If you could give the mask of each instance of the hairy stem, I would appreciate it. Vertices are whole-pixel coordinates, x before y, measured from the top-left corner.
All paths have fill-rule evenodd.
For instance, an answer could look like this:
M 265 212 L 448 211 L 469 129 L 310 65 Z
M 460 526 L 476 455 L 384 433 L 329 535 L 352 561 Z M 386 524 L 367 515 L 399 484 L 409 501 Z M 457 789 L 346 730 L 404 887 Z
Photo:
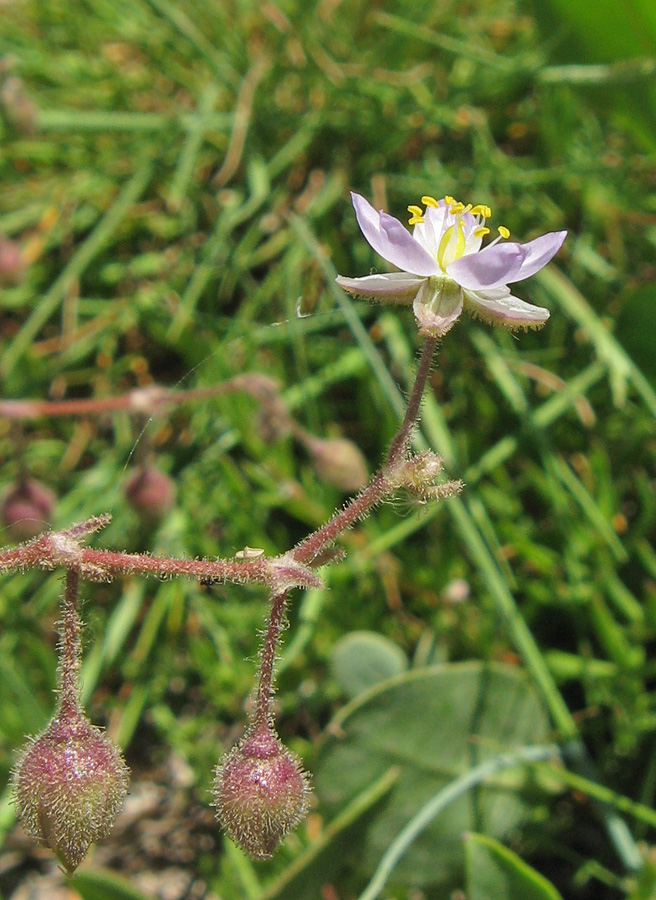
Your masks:
M 298 563 L 309 564 L 341 533 L 350 527 L 359 519 L 363 517 L 376 505 L 395 490 L 395 486 L 386 474 L 391 472 L 405 459 L 418 415 L 421 402 L 437 345 L 437 338 L 428 338 L 425 342 L 404 418 L 399 430 L 393 439 L 384 465 L 362 492 L 352 499 L 323 526 L 303 540 L 293 551 L 294 558 Z
M 78 610 L 78 598 L 79 576 L 78 572 L 68 569 L 66 573 L 64 594 L 62 603 L 63 611 L 59 649 L 60 655 L 58 675 L 59 707 L 60 715 L 65 716 L 76 710 L 78 706 L 79 680 L 78 676 L 81 656 L 81 640 L 80 636 L 81 626 Z
M 305 565 L 311 564 L 327 546 L 345 530 L 365 515 L 380 501 L 395 490 L 394 480 L 389 477 L 406 459 L 413 429 L 417 419 L 423 394 L 438 341 L 431 338 L 425 342 L 405 415 L 399 430 L 393 439 L 384 465 L 371 481 L 357 496 L 353 498 L 323 526 L 305 539 L 291 553 L 296 562 Z M 261 652 L 261 662 L 254 727 L 263 726 L 269 721 L 273 681 L 275 655 L 281 632 L 287 595 L 286 591 L 272 595 L 270 617 Z
M 274 392 L 276 384 L 270 379 L 257 373 L 245 373 L 213 386 L 180 391 L 173 391 L 156 385 L 135 389 L 119 396 L 60 400 L 0 400 L 0 415 L 15 420 L 49 417 L 91 415 L 100 415 L 122 410 L 143 414 L 151 415 L 182 403 L 210 399 L 218 395 L 242 392 L 248 393 L 260 400 Z
M 271 699 L 273 695 L 273 678 L 277 648 L 283 626 L 287 596 L 287 591 L 272 596 L 268 623 L 262 646 L 260 657 L 260 666 L 255 713 L 253 720 L 254 729 L 267 727 L 271 719 Z
M 202 580 L 230 581 L 236 583 L 276 583 L 276 561 L 264 557 L 236 559 L 198 560 L 155 557 L 114 551 L 89 549 L 80 546 L 80 540 L 109 521 L 109 517 L 100 517 L 59 532 L 48 532 L 19 547 L 0 551 L 0 572 L 33 567 L 52 569 L 62 566 L 92 580 L 106 580 L 116 574 L 152 574 L 162 577 L 184 576 Z M 437 343 L 434 338 L 425 342 L 404 420 L 391 445 L 385 463 L 366 488 L 353 498 L 324 525 L 301 542 L 287 557 L 300 566 L 310 566 L 340 534 L 369 513 L 373 507 L 396 490 L 397 484 L 392 477 L 394 472 L 405 460 Z M 124 407 L 143 410 L 147 403 L 156 408 L 172 401 L 243 389 L 261 400 L 275 390 L 273 383 L 266 376 L 244 375 L 211 389 L 170 394 L 157 388 L 106 401 L 88 401 L 86 411 Z M 312 586 L 314 576 L 298 569 L 286 574 L 285 591 L 293 586 Z M 33 404 L 27 401 L 32 415 L 39 409 L 53 411 L 51 404 Z M 77 400 L 66 406 L 69 414 Z M 282 588 L 279 584 L 273 593 L 277 596 Z
M 413 429 L 418 417 L 421 402 L 437 346 L 437 338 L 428 337 L 425 342 L 420 359 L 415 380 L 411 392 L 406 411 L 401 427 L 392 441 L 388 454 L 386 465 L 392 466 L 404 458 L 409 446 Z

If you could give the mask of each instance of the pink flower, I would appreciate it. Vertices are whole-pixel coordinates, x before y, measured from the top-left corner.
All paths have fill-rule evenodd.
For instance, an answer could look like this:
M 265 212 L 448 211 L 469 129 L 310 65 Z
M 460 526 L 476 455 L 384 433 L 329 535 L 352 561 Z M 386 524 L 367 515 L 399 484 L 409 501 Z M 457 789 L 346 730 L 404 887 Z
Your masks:
M 566 231 L 548 233 L 525 244 L 506 242 L 510 232 L 502 226 L 498 228 L 499 236 L 481 250 L 483 237 L 491 232 L 484 224 L 492 212 L 486 205 L 465 206 L 448 196 L 438 201 L 431 197 L 421 197 L 426 210 L 410 205 L 412 234 L 396 219 L 384 212 L 379 213 L 360 195 L 352 193 L 352 201 L 361 231 L 372 248 L 401 271 L 355 278 L 337 277 L 337 283 L 347 292 L 388 302 L 412 305 L 420 330 L 423 334 L 440 337 L 447 333 L 465 308 L 470 314 L 490 323 L 512 329 L 541 327 L 549 317 L 549 310 L 525 302 L 512 295 L 508 284 L 526 279 L 544 267 L 559 250 L 566 236 Z

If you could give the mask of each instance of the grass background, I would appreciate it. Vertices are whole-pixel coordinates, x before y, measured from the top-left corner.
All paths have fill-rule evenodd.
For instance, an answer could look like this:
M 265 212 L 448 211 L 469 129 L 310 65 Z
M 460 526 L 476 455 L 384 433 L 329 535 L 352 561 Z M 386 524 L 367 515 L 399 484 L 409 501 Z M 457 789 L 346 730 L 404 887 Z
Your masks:
M 355 440 L 375 468 L 395 430 L 418 344 L 411 313 L 352 303 L 332 286 L 335 272 L 357 276 L 380 264 L 358 233 L 347 191 L 358 190 L 399 216 L 424 193 L 486 203 L 519 240 L 566 226 L 571 234 L 556 265 L 521 287 L 520 296 L 553 310 L 545 330 L 515 337 L 462 320 L 444 342 L 425 406 L 422 435 L 468 485 L 462 500 L 434 508 L 385 505 L 349 536 L 349 557 L 329 573 L 330 592 L 295 598 L 277 699 L 281 735 L 312 767 L 324 728 L 344 698 L 329 666 L 338 639 L 360 628 L 385 634 L 415 663 L 477 659 L 524 663 L 547 696 L 556 736 L 581 737 L 604 787 L 651 807 L 656 787 L 654 665 L 650 655 L 656 637 L 654 259 L 656 207 L 653 59 L 656 27 L 648 0 L 618 10 L 609 4 L 508 2 L 266 3 L 166 0 L 5 2 L 0 5 L 3 116 L 0 120 L 0 233 L 19 242 L 29 263 L 20 282 L 1 291 L 0 374 L 4 398 L 108 396 L 142 385 L 205 386 L 252 369 L 277 377 L 300 423 L 317 435 Z M 10 486 L 21 464 L 58 493 L 54 528 L 106 510 L 115 517 L 98 542 L 103 546 L 185 555 L 228 555 L 247 545 L 282 551 L 323 521 L 343 499 L 290 440 L 266 446 L 256 431 L 256 404 L 235 396 L 187 406 L 144 423 L 122 414 L 92 419 L 29 421 L 20 436 L 0 420 L 1 483 Z M 241 731 L 266 604 L 259 590 L 132 579 L 86 589 L 84 691 L 90 714 L 122 744 L 135 776 L 183 795 L 189 809 L 206 803 L 213 764 Z M 59 576 L 31 573 L 4 577 L 0 597 L 0 761 L 4 781 L 23 736 L 43 728 L 52 708 Z M 559 793 L 514 844 L 569 897 L 651 897 L 626 871 L 590 801 L 581 793 Z M 258 896 L 322 830 L 321 808 L 271 863 L 252 868 L 199 813 L 183 841 L 191 852 L 174 863 L 195 882 L 222 897 Z M 158 529 L 145 531 L 126 503 L 122 487 L 135 458 L 148 452 L 177 483 L 177 506 Z M 0 886 L 6 896 L 47 863 L 16 838 L 6 793 L 0 815 L 11 858 Z M 109 863 L 138 883 L 139 867 L 155 871 L 171 861 L 163 851 L 132 860 L 118 848 Z M 346 859 L 335 896 L 356 896 L 363 879 Z M 646 817 L 627 819 L 636 840 L 651 839 Z M 467 603 L 449 600 L 462 579 L 469 588 Z

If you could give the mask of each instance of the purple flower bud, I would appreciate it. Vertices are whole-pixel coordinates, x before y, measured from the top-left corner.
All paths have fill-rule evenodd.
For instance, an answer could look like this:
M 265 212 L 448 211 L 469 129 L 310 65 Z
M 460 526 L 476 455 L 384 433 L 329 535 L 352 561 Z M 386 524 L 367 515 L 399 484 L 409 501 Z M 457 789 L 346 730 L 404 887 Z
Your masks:
M 20 246 L 17 242 L 4 238 L 0 237 L 0 285 L 14 285 L 19 283 L 25 270 L 25 263 Z
M 28 743 L 12 773 L 15 805 L 27 832 L 53 850 L 68 872 L 72 873 L 82 860 L 91 844 L 109 834 L 121 809 L 129 782 L 129 771 L 118 749 L 101 730 L 92 725 L 76 705 L 66 705 L 66 711 L 60 709 L 44 731 Z
M 224 758 L 221 764 L 216 768 L 213 795 L 218 818 L 230 838 L 253 858 L 262 859 L 270 857 L 287 834 L 296 827 L 306 814 L 310 792 L 309 779 L 296 756 L 284 747 L 276 735 L 266 725 L 253 728 Z
M 51 490 L 35 480 L 29 479 L 17 483 L 3 498 L 1 509 L 2 520 L 14 539 L 18 541 L 29 540 L 48 528 L 55 504 L 55 495 Z
M 171 508 L 175 500 L 175 485 L 168 475 L 150 466 L 146 465 L 138 469 L 128 480 L 124 489 L 127 500 L 134 510 L 138 513 L 142 520 L 150 524 L 155 524 L 161 520 Z
M 256 422 L 257 431 L 264 444 L 271 444 L 282 440 L 287 437 L 291 430 L 291 421 L 289 412 L 282 398 L 276 393 L 269 396 L 260 398 L 261 406 Z

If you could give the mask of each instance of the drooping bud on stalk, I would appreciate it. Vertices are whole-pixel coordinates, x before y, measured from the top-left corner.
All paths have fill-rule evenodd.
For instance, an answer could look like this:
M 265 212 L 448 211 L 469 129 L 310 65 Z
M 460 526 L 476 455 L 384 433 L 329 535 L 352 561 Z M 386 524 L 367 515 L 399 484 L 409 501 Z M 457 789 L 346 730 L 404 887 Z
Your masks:
M 18 541 L 24 541 L 32 538 L 47 529 L 54 510 L 55 502 L 55 495 L 50 489 L 34 479 L 20 479 L 3 498 L 1 510 L 2 519 L 14 539 Z
M 341 490 L 349 492 L 359 490 L 365 486 L 368 480 L 368 471 L 363 455 L 357 446 L 351 440 L 340 438 L 317 440 L 309 447 L 315 470 L 319 478 Z
M 314 469 L 321 480 L 345 492 L 351 492 L 359 490 L 365 486 L 369 478 L 366 463 L 363 455 L 355 443 L 348 439 L 340 438 L 319 439 L 300 428 L 295 428 L 295 435 L 305 446 L 312 459 Z
M 0 285 L 8 285 L 10 286 L 18 284 L 21 280 L 26 268 L 25 263 L 20 245 L 15 241 L 4 238 L 0 236 Z
M 221 764 L 216 768 L 213 795 L 218 817 L 230 838 L 253 858 L 262 859 L 270 857 L 287 834 L 297 826 L 307 813 L 310 790 L 308 777 L 295 754 L 284 747 L 269 724 L 253 728 L 224 758 Z
M 18 813 L 27 831 L 40 842 L 53 850 L 68 872 L 73 872 L 85 856 L 90 845 L 109 834 L 121 809 L 129 781 L 128 769 L 118 749 L 100 729 L 92 725 L 77 706 L 69 707 L 64 711 L 60 710 L 42 733 L 26 746 L 13 772 L 14 797 Z
M 139 468 L 129 479 L 125 485 L 125 492 L 126 498 L 132 507 L 139 515 L 143 521 L 149 524 L 157 524 L 171 508 L 175 500 L 175 485 L 169 476 L 150 465 L 146 465 Z
M 273 674 L 276 651 L 284 620 L 287 593 L 281 592 L 272 596 L 269 620 L 262 645 L 256 703 L 251 725 L 243 739 L 226 755 L 215 771 L 213 803 L 217 810 L 217 817 L 229 836 L 253 858 L 262 859 L 270 857 L 287 834 L 297 826 L 307 813 L 310 791 L 310 780 L 297 757 L 283 746 L 272 725 Z
M 43 732 L 28 742 L 12 772 L 14 799 L 19 816 L 29 833 L 54 851 L 69 873 L 79 865 L 91 844 L 109 834 L 120 810 L 129 785 L 129 771 L 119 750 L 101 730 L 91 724 L 79 707 L 78 673 L 80 664 L 80 622 L 77 611 L 78 573 L 68 570 L 64 597 L 58 677 L 59 701 L 55 715 Z

